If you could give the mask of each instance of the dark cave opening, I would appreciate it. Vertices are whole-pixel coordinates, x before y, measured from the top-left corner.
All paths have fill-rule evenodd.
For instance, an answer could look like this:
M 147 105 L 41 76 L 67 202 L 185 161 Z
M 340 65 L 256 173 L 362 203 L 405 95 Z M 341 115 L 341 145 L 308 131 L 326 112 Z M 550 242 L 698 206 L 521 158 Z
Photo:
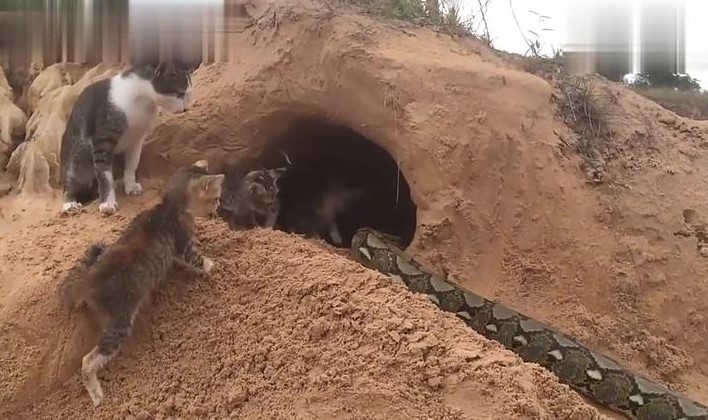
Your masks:
M 416 229 L 416 206 L 412 199 L 409 185 L 392 156 L 380 146 L 350 128 L 317 118 L 301 118 L 287 119 L 285 127 L 268 137 L 266 145 L 257 161 L 260 167 L 269 168 L 283 167 L 286 163 L 282 151 L 289 157 L 291 164 L 278 183 L 279 189 L 280 211 L 275 228 L 298 234 L 312 233 L 313 228 L 322 239 L 335 246 L 349 247 L 355 231 L 362 227 L 370 227 L 399 237 L 401 246 L 406 247 L 411 243 Z M 321 222 L 332 219 L 337 229 L 331 230 L 331 224 Z

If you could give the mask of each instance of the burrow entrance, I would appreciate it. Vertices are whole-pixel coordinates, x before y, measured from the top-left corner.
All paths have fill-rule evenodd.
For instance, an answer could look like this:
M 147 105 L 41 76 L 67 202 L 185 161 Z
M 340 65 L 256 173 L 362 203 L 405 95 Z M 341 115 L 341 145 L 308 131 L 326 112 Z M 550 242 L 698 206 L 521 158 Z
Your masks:
M 266 145 L 257 161 L 257 166 L 268 168 L 283 167 L 286 163 L 282 151 L 288 155 L 292 163 L 287 172 L 279 181 L 281 209 L 275 228 L 292 233 L 305 234 L 319 223 L 318 236 L 333 245 L 340 247 L 349 247 L 354 233 L 361 227 L 369 227 L 401 237 L 401 246 L 407 247 L 412 241 L 416 228 L 416 207 L 411 198 L 409 185 L 392 156 L 380 146 L 348 127 L 335 124 L 327 120 L 310 117 L 277 119 L 285 126 L 278 128 L 264 128 L 261 134 L 266 136 Z M 325 221 L 332 217 L 337 229 L 333 231 Z

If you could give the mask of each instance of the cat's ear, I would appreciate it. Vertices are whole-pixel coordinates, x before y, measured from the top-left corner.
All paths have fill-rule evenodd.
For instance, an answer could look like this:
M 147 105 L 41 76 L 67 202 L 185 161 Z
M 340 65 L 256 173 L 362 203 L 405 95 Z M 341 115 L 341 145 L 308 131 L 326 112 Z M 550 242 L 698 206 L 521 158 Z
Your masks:
M 134 70 L 144 78 L 151 79 L 155 76 L 156 70 L 159 64 L 156 60 L 150 59 L 144 59 L 139 61 L 132 66 Z
M 175 69 L 181 72 L 190 74 L 194 72 L 198 68 L 201 63 L 201 60 L 184 60 L 178 59 L 180 60 L 175 60 Z
M 207 191 L 217 192 L 221 190 L 225 177 L 222 173 L 217 175 L 208 175 L 204 176 L 204 189 Z
M 258 191 L 258 186 L 256 183 L 252 183 L 248 185 L 248 191 L 251 195 L 255 195 Z
M 201 159 L 203 160 L 199 160 L 193 163 L 192 166 L 203 169 L 208 171 L 208 162 L 209 161 Z
M 168 64 L 164 61 L 157 64 L 153 67 L 153 72 L 156 77 L 158 77 L 166 73 L 168 69 Z

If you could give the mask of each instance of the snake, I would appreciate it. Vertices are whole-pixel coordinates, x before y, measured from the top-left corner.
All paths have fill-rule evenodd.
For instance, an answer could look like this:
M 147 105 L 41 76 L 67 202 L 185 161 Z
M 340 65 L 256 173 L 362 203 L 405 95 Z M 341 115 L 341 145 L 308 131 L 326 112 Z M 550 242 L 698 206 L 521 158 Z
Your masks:
M 591 350 L 572 338 L 539 321 L 474 293 L 455 284 L 448 275 L 437 274 L 412 258 L 401 248 L 397 237 L 366 227 L 357 230 L 352 239 L 350 250 L 355 260 L 364 266 L 400 281 L 412 292 L 423 294 L 441 310 L 454 314 L 473 330 L 485 337 L 499 343 L 519 356 L 523 361 L 538 364 L 553 373 L 562 383 L 599 404 L 632 420 L 708 420 L 708 407 L 685 396 L 672 391 L 663 385 L 632 372 L 607 356 Z

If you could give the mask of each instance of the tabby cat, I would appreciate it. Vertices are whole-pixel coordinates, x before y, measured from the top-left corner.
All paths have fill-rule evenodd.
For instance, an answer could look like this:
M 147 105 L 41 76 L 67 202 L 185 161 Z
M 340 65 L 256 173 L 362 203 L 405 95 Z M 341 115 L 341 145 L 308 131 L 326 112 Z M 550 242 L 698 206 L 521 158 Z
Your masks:
M 72 110 L 63 135 L 60 154 L 61 180 L 63 187 L 62 214 L 73 214 L 81 211 L 83 204 L 96 198 L 96 193 L 100 201 L 99 209 L 102 214 L 114 214 L 117 210 L 113 173 L 113 166 L 116 156 L 122 154 L 124 160 L 123 183 L 125 193 L 129 195 L 141 195 L 142 189 L 135 176 L 145 139 L 155 124 L 158 106 L 172 113 L 183 113 L 190 107 L 191 95 L 191 78 L 192 68 L 176 62 L 165 62 L 157 65 L 141 64 L 111 78 L 98 81 L 88 86 L 79 96 Z
M 197 247 L 194 232 L 195 217 L 206 217 L 214 213 L 219 202 L 224 175 L 207 175 L 206 161 L 199 161 L 191 166 L 182 168 L 174 173 L 167 182 L 161 202 L 152 208 L 142 212 L 130 223 L 115 243 L 110 246 L 99 244 L 90 247 L 84 258 L 66 278 L 63 285 L 66 302 L 74 307 L 86 304 L 103 324 L 105 328 L 98 344 L 83 358 L 81 367 L 82 381 L 94 405 L 98 406 L 105 397 L 96 373 L 116 355 L 125 339 L 130 335 L 135 317 L 140 307 L 147 303 L 152 292 L 167 276 L 175 261 L 199 271 L 210 272 L 214 263 L 202 255 Z
M 234 229 L 249 229 L 261 226 L 273 228 L 280 212 L 278 195 L 279 193 L 278 180 L 286 171 L 287 167 L 272 169 L 261 169 L 251 171 L 241 178 L 230 176 L 222 192 L 221 203 L 218 210 L 218 214 L 229 223 L 230 227 Z

